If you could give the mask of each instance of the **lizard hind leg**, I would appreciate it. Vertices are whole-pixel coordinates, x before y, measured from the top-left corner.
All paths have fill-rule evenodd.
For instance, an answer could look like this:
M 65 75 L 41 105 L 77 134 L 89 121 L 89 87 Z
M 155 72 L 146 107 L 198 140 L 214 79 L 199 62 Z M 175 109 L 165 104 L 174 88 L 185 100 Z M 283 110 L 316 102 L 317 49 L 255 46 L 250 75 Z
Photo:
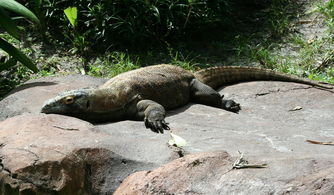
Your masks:
M 196 103 L 207 105 L 214 107 L 225 109 L 225 110 L 237 113 L 241 108 L 240 109 L 240 104 L 237 103 L 232 100 L 224 100 L 222 96 L 219 93 L 209 86 L 203 83 L 196 79 L 193 79 L 191 83 L 191 101 L 195 102 Z

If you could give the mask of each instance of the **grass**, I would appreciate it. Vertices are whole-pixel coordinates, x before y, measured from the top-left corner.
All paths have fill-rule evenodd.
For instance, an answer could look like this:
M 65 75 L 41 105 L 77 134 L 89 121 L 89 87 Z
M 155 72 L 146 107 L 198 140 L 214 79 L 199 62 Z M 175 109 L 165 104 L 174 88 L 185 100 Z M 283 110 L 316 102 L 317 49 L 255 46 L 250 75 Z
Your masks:
M 112 52 L 101 58 L 95 58 L 97 59 L 93 62 L 89 64 L 89 68 L 88 75 L 102 77 L 108 77 L 110 78 L 120 73 L 135 69 L 140 67 L 138 64 L 138 60 L 137 58 L 133 59 L 127 54 L 123 52 Z
M 330 0 L 326 2 L 317 6 L 317 11 L 321 13 L 325 18 L 325 21 L 327 25 L 329 28 L 330 32 L 333 32 L 334 30 L 334 1 L 332 0 Z
M 281 36 L 285 33 L 287 32 L 290 22 L 292 15 L 288 13 L 289 9 L 296 9 L 293 4 L 293 0 L 273 0 L 271 5 L 269 8 L 269 22 L 271 29 L 272 36 L 276 38 Z
M 262 67 L 276 70 L 282 72 L 325 82 L 334 83 L 333 65 L 334 61 L 334 38 L 332 34 L 334 25 L 334 1 L 331 0 L 322 4 L 314 5 L 317 7 L 311 9 L 316 11 L 308 13 L 322 15 L 325 21 L 327 30 L 324 34 L 318 34 L 316 37 L 306 40 L 302 34 L 287 31 L 291 25 L 294 17 L 291 10 L 299 8 L 288 0 L 274 0 L 268 11 L 270 13 L 268 23 L 263 28 L 270 32 L 269 35 L 256 33 L 248 34 L 246 33 L 237 35 L 232 42 L 234 55 L 238 57 L 246 57 L 250 64 L 256 64 Z
M 102 56 L 95 59 L 92 62 L 88 63 L 88 70 L 87 74 L 93 76 L 110 78 L 118 74 L 132 70 L 144 66 L 148 65 L 159 64 L 160 63 L 154 63 L 156 60 L 156 56 L 152 53 L 131 54 L 124 52 L 114 51 Z M 182 52 L 175 50 L 169 47 L 167 53 L 160 53 L 159 58 L 164 60 L 166 63 L 171 64 L 182 67 L 184 69 L 193 71 L 198 70 L 200 66 L 194 62 L 191 56 L 184 56 Z
M 333 38 L 329 35 L 310 41 L 311 40 L 302 40 L 298 35 L 294 35 L 289 39 L 289 43 L 292 44 L 296 51 L 287 51 L 283 54 L 278 52 L 274 50 L 272 46 L 264 46 L 260 45 L 253 47 L 249 47 L 249 57 L 255 61 L 256 61 L 263 67 L 273 69 L 285 73 L 297 75 L 303 77 L 308 77 L 309 79 L 323 81 L 323 82 L 334 83 L 333 64 L 334 60 L 333 49 L 334 42 Z

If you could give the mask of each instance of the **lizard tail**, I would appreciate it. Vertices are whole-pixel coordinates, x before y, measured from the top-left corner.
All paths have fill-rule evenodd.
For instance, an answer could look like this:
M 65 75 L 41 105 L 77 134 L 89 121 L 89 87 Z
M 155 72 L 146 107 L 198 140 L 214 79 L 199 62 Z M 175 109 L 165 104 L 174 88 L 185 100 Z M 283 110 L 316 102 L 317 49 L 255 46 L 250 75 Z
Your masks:
M 269 69 L 265 69 L 256 67 L 242 66 L 221 66 L 219 67 L 213 67 L 201 70 L 194 73 L 195 77 L 200 81 L 206 84 L 215 89 L 221 86 L 225 85 L 239 82 L 252 81 L 262 81 L 266 80 L 273 81 L 282 81 L 300 83 L 327 89 L 333 89 L 333 85 L 329 84 L 325 84 L 314 81 L 308 79 L 302 78 L 295 76 L 277 72 Z

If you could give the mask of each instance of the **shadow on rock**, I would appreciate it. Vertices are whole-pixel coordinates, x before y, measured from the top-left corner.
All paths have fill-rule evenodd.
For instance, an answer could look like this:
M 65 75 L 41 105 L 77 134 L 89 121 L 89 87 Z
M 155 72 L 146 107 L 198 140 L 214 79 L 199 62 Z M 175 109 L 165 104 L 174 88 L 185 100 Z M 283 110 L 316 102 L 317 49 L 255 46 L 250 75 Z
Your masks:
M 48 86 L 55 85 L 58 83 L 54 82 L 34 82 L 30 83 L 26 83 L 21 85 L 13 90 L 8 94 L 7 93 L 6 97 L 20 91 L 30 88 L 41 86 Z

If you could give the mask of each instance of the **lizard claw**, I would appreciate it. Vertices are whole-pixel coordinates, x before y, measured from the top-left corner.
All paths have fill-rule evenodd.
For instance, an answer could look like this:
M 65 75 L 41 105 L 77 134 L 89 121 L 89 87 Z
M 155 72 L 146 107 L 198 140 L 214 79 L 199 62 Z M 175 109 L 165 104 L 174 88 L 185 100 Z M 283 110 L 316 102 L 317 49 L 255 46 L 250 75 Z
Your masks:
M 225 109 L 225 110 L 237 113 L 241 110 L 240 104 L 235 102 L 232 100 L 223 100 L 223 109 Z
M 169 124 L 165 122 L 164 118 L 165 117 L 157 112 L 155 113 L 150 113 L 150 115 L 144 119 L 145 125 L 145 127 L 151 129 L 153 132 L 158 133 L 162 133 L 165 131 L 163 130 L 168 130 L 170 129 L 168 125 Z

